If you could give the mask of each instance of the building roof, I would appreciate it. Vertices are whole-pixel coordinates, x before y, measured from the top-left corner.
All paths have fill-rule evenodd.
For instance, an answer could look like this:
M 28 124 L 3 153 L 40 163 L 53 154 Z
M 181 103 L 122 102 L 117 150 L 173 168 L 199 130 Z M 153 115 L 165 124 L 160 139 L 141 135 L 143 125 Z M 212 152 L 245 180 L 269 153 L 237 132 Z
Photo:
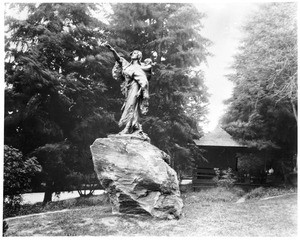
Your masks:
M 216 129 L 211 132 L 207 133 L 201 138 L 197 140 L 194 140 L 195 144 L 198 146 L 213 146 L 232 147 L 245 147 L 247 146 L 243 145 L 240 144 L 232 138 L 233 137 L 220 127 L 217 127 Z

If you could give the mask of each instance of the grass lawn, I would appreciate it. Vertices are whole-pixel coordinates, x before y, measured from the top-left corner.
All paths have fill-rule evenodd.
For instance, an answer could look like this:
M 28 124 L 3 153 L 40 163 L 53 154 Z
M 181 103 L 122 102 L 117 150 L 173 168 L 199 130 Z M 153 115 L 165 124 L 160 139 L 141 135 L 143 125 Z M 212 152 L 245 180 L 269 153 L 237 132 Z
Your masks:
M 286 237 L 297 236 L 297 194 L 291 194 L 280 197 L 263 200 L 259 197 L 249 198 L 243 203 L 235 203 L 242 193 L 232 192 L 218 188 L 205 191 L 184 193 L 182 196 L 185 204 L 182 218 L 178 220 L 159 220 L 147 216 L 125 215 L 112 215 L 110 205 L 102 199 L 102 204 L 98 201 L 93 200 L 98 205 L 76 208 L 63 212 L 50 213 L 38 215 L 7 219 L 9 228 L 5 236 L 112 236 L 193 236 L 197 237 L 210 236 L 238 236 L 247 237 L 251 236 L 268 237 L 272 236 L 281 237 Z

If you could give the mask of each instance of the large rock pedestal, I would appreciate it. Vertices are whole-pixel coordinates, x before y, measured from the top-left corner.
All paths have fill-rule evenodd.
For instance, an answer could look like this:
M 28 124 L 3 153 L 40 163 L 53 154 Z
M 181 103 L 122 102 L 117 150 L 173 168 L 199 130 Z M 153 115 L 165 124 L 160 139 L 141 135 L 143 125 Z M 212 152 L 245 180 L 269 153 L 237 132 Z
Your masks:
M 169 161 L 169 156 L 159 149 L 141 138 L 135 137 L 131 135 L 111 135 L 106 138 L 102 138 L 96 139 L 91 148 L 95 171 L 102 185 L 108 193 L 112 204 L 112 213 L 149 214 L 157 218 L 168 219 L 179 218 L 181 214 L 183 203 L 180 197 L 179 185 L 176 173 L 165 161 Z

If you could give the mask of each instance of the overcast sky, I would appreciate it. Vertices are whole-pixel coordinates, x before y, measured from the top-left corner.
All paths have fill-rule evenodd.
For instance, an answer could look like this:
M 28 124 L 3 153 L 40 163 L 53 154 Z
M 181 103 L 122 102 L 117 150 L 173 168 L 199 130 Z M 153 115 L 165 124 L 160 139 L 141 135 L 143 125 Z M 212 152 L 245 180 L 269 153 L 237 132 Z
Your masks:
M 229 68 L 233 60 L 233 56 L 237 49 L 240 38 L 241 40 L 242 34 L 241 27 L 251 12 L 257 8 L 257 3 L 249 2 L 206 2 L 194 3 L 201 12 L 205 12 L 208 16 L 203 20 L 204 26 L 203 32 L 202 34 L 213 42 L 213 46 L 209 48 L 210 52 L 215 56 L 208 58 L 208 66 L 203 66 L 205 73 L 206 80 L 205 82 L 211 95 L 210 100 L 208 119 L 209 123 L 203 126 L 205 132 L 213 130 L 217 125 L 220 118 L 225 112 L 225 106 L 222 102 L 231 96 L 233 85 L 226 79 L 225 75 L 231 72 Z

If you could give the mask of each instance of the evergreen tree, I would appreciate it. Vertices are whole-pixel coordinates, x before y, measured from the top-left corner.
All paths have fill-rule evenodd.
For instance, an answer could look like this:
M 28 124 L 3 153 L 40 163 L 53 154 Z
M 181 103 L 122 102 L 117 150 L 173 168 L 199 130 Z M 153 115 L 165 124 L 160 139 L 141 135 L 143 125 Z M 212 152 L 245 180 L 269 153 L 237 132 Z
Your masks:
M 6 84 L 5 95 L 5 143 L 20 149 L 26 155 L 34 153 L 39 156 L 38 160 L 43 167 L 44 177 L 43 181 L 47 183 L 44 202 L 50 201 L 52 192 L 60 190 L 63 186 L 66 173 L 74 171 L 93 171 L 91 160 L 89 156 L 89 146 L 95 138 L 105 136 L 107 131 L 117 131 L 113 113 L 111 111 L 113 103 L 108 103 L 114 98 L 108 90 L 112 88 L 106 78 L 109 72 L 99 47 L 98 41 L 104 38 L 105 30 L 105 25 L 91 15 L 91 11 L 96 8 L 96 4 L 68 3 L 44 3 L 40 4 L 21 4 L 22 8 L 26 7 L 28 11 L 28 18 L 22 21 L 11 18 L 6 19 L 10 35 L 6 40 L 5 80 Z M 71 151 L 74 156 L 65 155 L 74 162 L 67 161 L 63 155 L 64 151 Z M 58 169 L 61 174 L 56 174 Z M 95 61 L 96 55 L 99 61 Z
M 22 21 L 6 17 L 6 22 L 9 32 L 5 40 L 5 83 L 5 144 L 21 150 L 25 156 L 35 156 L 43 168 L 40 181 L 47 183 L 44 203 L 51 201 L 52 193 L 65 189 L 69 175 L 73 176 L 77 173 L 89 175 L 93 170 L 89 147 L 97 137 L 104 137 L 109 133 L 119 132 L 116 121 L 120 118 L 123 97 L 121 93 L 119 83 L 112 78 L 111 69 L 114 63 L 111 54 L 98 43 L 107 40 L 125 56 L 134 49 L 139 49 L 148 57 L 153 50 L 158 53 L 157 63 L 154 69 L 154 75 L 149 82 L 151 95 L 149 113 L 143 120 L 144 131 L 149 134 L 153 143 L 173 157 L 172 166 L 177 170 L 189 171 L 188 164 L 198 152 L 189 148 L 188 143 L 192 143 L 192 137 L 198 137 L 201 132 L 197 125 L 197 121 L 201 120 L 206 112 L 207 94 L 203 81 L 202 72 L 194 70 L 194 66 L 199 66 L 208 55 L 206 48 L 210 42 L 201 36 L 201 19 L 203 15 L 197 12 L 191 4 L 114 4 L 110 24 L 106 25 L 92 16 L 91 12 L 101 7 L 101 5 L 76 3 L 44 3 L 40 4 L 16 4 L 28 10 L 28 18 Z
M 236 72 L 228 77 L 235 85 L 232 98 L 228 100 L 229 106 L 228 111 L 222 122 L 226 125 L 226 130 L 235 136 L 260 149 L 274 147 L 280 147 L 281 156 L 277 154 L 277 157 L 287 162 L 294 161 L 297 148 L 297 38 L 296 3 L 268 3 L 262 5 L 258 11 L 254 13 L 243 29 L 245 36 L 241 42 L 239 52 L 235 57 L 235 61 L 232 67 Z
M 207 96 L 207 90 L 204 85 L 202 72 L 198 71 L 194 68 L 204 62 L 209 54 L 207 50 L 210 41 L 202 37 L 201 32 L 203 14 L 198 12 L 192 4 L 177 4 L 155 3 L 147 4 L 135 3 L 133 4 L 112 4 L 113 13 L 110 17 L 109 32 L 108 40 L 116 49 L 127 57 L 129 52 L 135 49 L 141 50 L 145 58 L 150 56 L 152 51 L 157 52 L 157 63 L 154 69 L 154 75 L 149 82 L 150 88 L 150 105 L 148 114 L 143 120 L 143 126 L 144 130 L 150 137 L 154 144 L 172 156 L 172 161 L 171 165 L 178 171 L 189 171 L 188 167 L 189 163 L 192 159 L 192 154 L 187 143 L 192 143 L 192 139 L 200 135 L 202 130 L 198 127 L 197 122 L 201 121 L 206 112 Z

